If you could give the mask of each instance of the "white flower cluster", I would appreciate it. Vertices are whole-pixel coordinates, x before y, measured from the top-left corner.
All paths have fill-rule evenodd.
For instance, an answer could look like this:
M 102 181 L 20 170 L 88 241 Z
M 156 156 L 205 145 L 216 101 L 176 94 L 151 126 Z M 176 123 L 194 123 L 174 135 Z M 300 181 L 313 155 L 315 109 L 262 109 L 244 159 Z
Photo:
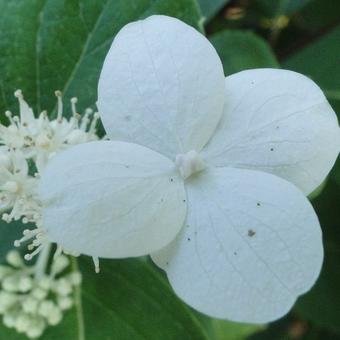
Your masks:
M 47 326 L 58 324 L 62 318 L 62 312 L 72 306 L 74 287 L 80 284 L 81 276 L 79 272 L 73 272 L 63 275 L 69 264 L 68 258 L 62 254 L 62 249 L 58 247 L 51 265 L 48 270 L 48 260 L 50 256 L 51 245 L 46 237 L 41 218 L 41 205 L 38 198 L 37 190 L 41 174 L 49 161 L 57 153 L 73 145 L 97 140 L 96 127 L 99 115 L 88 108 L 82 116 L 78 113 L 76 108 L 77 98 L 71 98 L 71 118 L 63 117 L 63 105 L 60 91 L 56 91 L 57 101 L 56 117 L 50 120 L 45 110 L 36 118 L 32 110 L 25 101 L 21 91 L 17 90 L 15 94 L 19 101 L 20 115 L 13 115 L 10 111 L 5 112 L 9 122 L 8 126 L 0 124 L 0 211 L 3 220 L 9 223 L 15 220 L 22 220 L 23 223 L 33 225 L 33 229 L 25 229 L 22 239 L 15 241 L 14 246 L 18 247 L 24 243 L 29 243 L 27 247 L 29 252 L 23 257 L 27 260 L 31 260 L 35 255 L 40 254 L 35 264 L 30 266 L 26 266 L 19 252 L 13 250 L 8 253 L 7 258 L 8 266 L 0 265 L 0 312 L 3 316 L 3 321 L 5 325 L 27 335 L 30 339 L 39 337 Z
M 35 117 L 32 110 L 25 101 L 21 91 L 17 90 L 14 95 L 18 98 L 20 109 L 20 116 L 15 116 L 8 110 L 6 114 L 10 124 L 6 126 L 0 124 L 0 210 L 11 210 L 3 214 L 2 218 L 7 222 L 23 218 L 23 221 L 37 223 L 39 219 L 39 205 L 36 194 L 37 183 L 40 175 L 51 157 L 70 146 L 91 141 L 97 140 L 96 127 L 99 116 L 90 109 L 86 110 L 82 117 L 76 110 L 77 98 L 71 98 L 72 116 L 68 120 L 63 115 L 63 105 L 60 91 L 56 91 L 58 102 L 57 114 L 55 119 L 50 120 L 45 111 L 41 112 L 39 117 Z
M 69 265 L 69 259 L 64 255 L 59 255 L 53 262 L 51 266 L 50 274 L 44 274 L 36 276 L 38 272 L 36 267 L 39 263 L 34 266 L 26 266 L 18 251 L 13 250 L 8 253 L 7 258 L 8 266 L 4 265 L 0 266 L 0 281 L 1 285 L 0 298 L 0 312 L 3 316 L 3 321 L 6 326 L 11 328 L 15 328 L 17 332 L 26 334 L 30 338 L 36 338 L 40 336 L 48 325 L 55 325 L 61 322 L 63 311 L 72 307 L 73 303 L 73 295 L 74 287 L 81 283 L 81 276 L 79 272 L 73 272 L 56 279 Z

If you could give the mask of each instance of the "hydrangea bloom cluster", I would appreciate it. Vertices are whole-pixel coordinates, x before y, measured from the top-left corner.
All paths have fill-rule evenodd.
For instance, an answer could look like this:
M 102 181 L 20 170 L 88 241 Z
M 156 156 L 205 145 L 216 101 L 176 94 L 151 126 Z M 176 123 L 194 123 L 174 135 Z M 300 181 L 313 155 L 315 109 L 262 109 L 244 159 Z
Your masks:
M 7 110 L 6 115 L 10 124 L 6 126 L 0 124 L 0 209 L 6 211 L 1 217 L 7 222 L 23 218 L 24 222 L 39 223 L 40 210 L 36 191 L 39 178 L 50 158 L 60 151 L 77 144 L 97 140 L 96 125 L 99 115 L 88 108 L 82 117 L 76 110 L 77 98 L 71 98 L 72 115 L 70 119 L 63 118 L 63 105 L 60 91 L 55 91 L 58 101 L 57 118 L 50 120 L 46 111 L 41 112 L 39 117 L 35 117 L 32 110 L 25 101 L 21 91 L 17 90 L 14 95 L 18 98 L 20 109 L 20 115 L 16 116 Z M 93 113 L 93 119 L 90 118 Z
M 39 272 L 38 266 L 40 265 L 39 260 L 35 266 L 26 266 L 18 250 L 12 250 L 7 255 L 7 259 L 8 265 L 0 265 L 0 281 L 1 285 L 0 298 L 0 312 L 3 316 L 3 322 L 8 327 L 16 329 L 17 332 L 23 333 L 30 338 L 36 338 L 40 336 L 48 325 L 55 325 L 60 322 L 64 311 L 72 307 L 74 287 L 81 283 L 81 276 L 79 272 L 71 272 L 65 275 L 62 274 L 69 265 L 69 259 L 64 255 L 59 255 L 52 263 L 49 274 Z
M 96 126 L 99 116 L 88 108 L 83 115 L 79 114 L 76 107 L 77 98 L 71 98 L 71 118 L 66 118 L 63 114 L 63 104 L 60 91 L 56 91 L 57 101 L 57 110 L 55 119 L 50 119 L 45 111 L 41 112 L 39 116 L 35 117 L 32 110 L 24 100 L 22 93 L 19 89 L 15 94 L 19 101 L 20 115 L 13 115 L 10 111 L 5 112 L 10 124 L 6 125 L 0 124 L 0 210 L 3 220 L 9 223 L 17 219 L 32 227 L 24 230 L 22 238 L 13 244 L 18 247 L 25 243 L 29 251 L 24 255 L 25 260 L 30 260 L 36 255 L 40 254 L 35 264 L 30 266 L 25 264 L 19 252 L 15 251 L 8 252 L 7 261 L 9 266 L 0 266 L 0 313 L 6 326 L 14 328 L 19 332 L 33 338 L 40 336 L 47 325 L 56 325 L 62 319 L 62 312 L 72 306 L 74 287 L 80 283 L 80 273 L 74 272 L 65 275 L 65 270 L 69 265 L 69 261 L 62 251 L 67 254 L 78 255 L 74 252 L 69 252 L 59 247 L 48 270 L 48 260 L 51 254 L 51 244 L 47 238 L 42 224 L 41 215 L 42 206 L 37 193 L 40 177 L 49 161 L 58 153 L 73 145 L 98 140 L 96 132 Z

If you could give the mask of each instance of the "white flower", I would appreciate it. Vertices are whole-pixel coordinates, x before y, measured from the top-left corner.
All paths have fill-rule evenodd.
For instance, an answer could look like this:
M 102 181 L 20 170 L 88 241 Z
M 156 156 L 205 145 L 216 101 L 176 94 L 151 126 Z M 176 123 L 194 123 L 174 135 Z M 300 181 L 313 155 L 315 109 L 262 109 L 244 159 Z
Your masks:
M 37 185 L 37 179 L 34 177 L 29 175 L 29 168 L 25 156 L 21 150 L 13 150 L 7 151 L 2 148 L 0 151 L 0 159 L 6 159 L 6 162 L 0 162 L 0 210 L 6 210 L 11 209 L 10 213 L 3 214 L 3 219 L 8 222 L 14 219 L 17 220 L 24 216 L 32 216 L 32 211 L 36 212 L 36 197 L 35 193 Z
M 7 111 L 5 115 L 9 118 L 10 125 L 6 127 L 0 124 L 0 144 L 4 145 L 8 150 L 21 150 L 27 159 L 33 159 L 38 171 L 42 172 L 50 157 L 54 156 L 58 152 L 67 148 L 71 145 L 97 140 L 96 129 L 96 124 L 99 117 L 98 113 L 93 114 L 92 109 L 87 109 L 82 117 L 76 109 L 77 98 L 71 98 L 72 114 L 70 119 L 63 118 L 63 105 L 60 91 L 55 91 L 58 101 L 57 118 L 50 120 L 45 110 L 41 112 L 39 117 L 35 118 L 32 110 L 25 101 L 21 90 L 17 90 L 14 95 L 18 98 L 20 110 L 20 116 L 13 116 L 11 112 Z M 92 114 L 94 119 L 89 119 Z
M 291 308 L 297 297 L 310 289 L 319 274 L 323 258 L 322 238 L 318 219 L 306 196 L 324 181 L 335 161 L 340 149 L 340 132 L 336 116 L 318 86 L 305 76 L 285 70 L 267 69 L 249 70 L 224 78 L 220 59 L 206 38 L 179 20 L 163 16 L 155 16 L 133 23 L 123 28 L 114 40 L 103 67 L 98 87 L 98 106 L 107 134 L 113 140 L 89 143 L 73 147 L 53 158 L 47 167 L 40 182 L 40 192 L 43 203 L 43 222 L 50 240 L 66 248 L 96 257 L 118 258 L 151 254 L 155 262 L 166 271 L 173 289 L 183 300 L 196 309 L 211 316 L 246 322 L 261 323 L 279 318 Z
M 39 127 L 35 135 L 32 137 L 35 141 L 35 160 L 38 170 L 44 169 L 50 157 L 72 145 L 93 141 L 98 139 L 95 128 L 99 117 L 98 113 L 94 113 L 94 118 L 90 121 L 90 117 L 94 112 L 88 108 L 82 118 L 76 110 L 77 97 L 71 99 L 72 110 L 73 116 L 68 120 L 63 117 L 63 106 L 60 92 L 56 90 L 56 95 L 58 99 L 58 109 L 57 118 L 50 121 L 46 113 L 41 114 L 38 121 Z

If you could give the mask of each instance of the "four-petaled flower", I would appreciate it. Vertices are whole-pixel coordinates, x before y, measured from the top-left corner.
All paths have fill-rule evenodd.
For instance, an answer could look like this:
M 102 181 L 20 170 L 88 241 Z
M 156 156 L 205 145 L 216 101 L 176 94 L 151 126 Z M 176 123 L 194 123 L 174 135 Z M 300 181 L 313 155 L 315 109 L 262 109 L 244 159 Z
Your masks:
M 207 39 L 192 28 L 176 19 L 163 16 L 153 16 L 145 20 L 132 23 L 123 28 L 116 37 L 106 58 L 99 81 L 98 106 L 105 129 L 111 141 L 93 142 L 73 147 L 52 159 L 41 179 L 40 194 L 44 206 L 43 220 L 49 239 L 66 248 L 96 257 L 120 258 L 150 254 L 157 265 L 164 269 L 175 292 L 192 307 L 210 316 L 246 322 L 262 323 L 281 317 L 290 309 L 298 296 L 310 289 L 319 274 L 323 258 L 322 235 L 317 217 L 306 196 L 323 182 L 335 162 L 340 146 L 340 131 L 336 116 L 318 86 L 305 76 L 290 71 L 273 69 L 259 69 L 244 71 L 225 78 L 220 59 Z

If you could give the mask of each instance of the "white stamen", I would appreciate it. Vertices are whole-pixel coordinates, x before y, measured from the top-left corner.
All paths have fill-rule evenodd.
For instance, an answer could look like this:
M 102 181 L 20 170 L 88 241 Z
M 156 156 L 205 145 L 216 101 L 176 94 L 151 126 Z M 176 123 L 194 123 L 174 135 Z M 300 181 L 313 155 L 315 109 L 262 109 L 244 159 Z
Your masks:
M 18 98 L 19 99 L 23 99 L 23 97 L 22 90 L 19 89 L 14 92 L 14 96 Z
M 76 108 L 76 104 L 78 101 L 79 100 L 75 97 L 72 97 L 70 101 L 71 102 L 71 106 L 72 112 L 74 117 L 76 117 L 80 114 L 78 114 Z
M 43 245 L 41 245 L 31 253 L 25 254 L 24 259 L 25 257 L 25 260 L 29 261 L 35 256 L 40 253 L 40 252 L 43 248 Z
M 62 94 L 61 91 L 57 90 L 56 92 L 55 90 L 55 94 L 57 98 L 57 120 L 60 124 L 62 122 L 63 106 L 62 98 Z
M 99 113 L 97 112 L 95 112 L 93 116 L 93 118 L 89 129 L 89 133 L 91 134 L 95 133 L 96 126 L 98 121 L 100 117 Z
M 95 268 L 95 272 L 98 273 L 100 272 L 99 258 L 97 257 L 92 257 Z

